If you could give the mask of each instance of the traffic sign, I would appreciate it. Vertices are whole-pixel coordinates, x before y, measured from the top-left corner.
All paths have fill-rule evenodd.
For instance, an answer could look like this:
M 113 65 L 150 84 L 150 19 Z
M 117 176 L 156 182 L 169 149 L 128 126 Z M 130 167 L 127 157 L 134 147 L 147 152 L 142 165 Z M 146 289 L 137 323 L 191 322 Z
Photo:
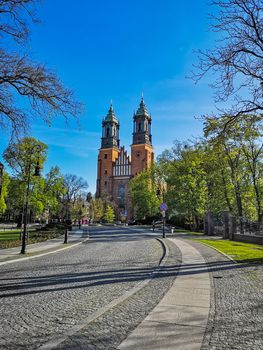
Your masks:
M 167 211 L 168 209 L 168 207 L 166 203 L 162 203 L 160 206 L 160 210 L 163 211 Z

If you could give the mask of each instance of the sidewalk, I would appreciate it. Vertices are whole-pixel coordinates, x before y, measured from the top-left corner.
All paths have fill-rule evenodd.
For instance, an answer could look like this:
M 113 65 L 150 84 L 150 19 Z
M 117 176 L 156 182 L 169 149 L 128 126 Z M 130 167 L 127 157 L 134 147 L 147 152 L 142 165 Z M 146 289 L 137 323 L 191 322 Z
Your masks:
M 210 304 L 210 282 L 209 273 L 204 259 L 200 253 L 183 239 L 173 238 L 168 238 L 178 246 L 182 254 L 182 263 L 177 277 L 173 285 L 160 302 L 144 320 L 118 347 L 119 350 L 131 350 L 135 349 L 146 350 L 199 350 L 201 347 L 208 319 Z
M 0 249 L 0 266 L 14 261 L 18 261 L 27 259 L 52 253 L 62 250 L 68 249 L 89 239 L 88 232 L 88 228 L 86 227 L 79 230 L 77 229 L 73 231 L 68 231 L 68 243 L 64 245 L 64 237 L 63 235 L 57 238 L 38 243 L 32 244 L 28 244 L 26 248 L 26 254 L 20 254 L 21 246 L 17 247 L 4 249 Z

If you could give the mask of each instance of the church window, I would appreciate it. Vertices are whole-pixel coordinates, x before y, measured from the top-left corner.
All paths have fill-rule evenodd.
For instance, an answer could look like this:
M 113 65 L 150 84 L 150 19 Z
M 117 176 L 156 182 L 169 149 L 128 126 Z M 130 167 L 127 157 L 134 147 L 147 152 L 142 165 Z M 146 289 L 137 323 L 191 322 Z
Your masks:
M 119 206 L 120 207 L 124 208 L 125 206 L 125 189 L 124 185 L 120 185 L 118 192 Z
M 107 174 L 107 170 L 105 170 L 104 172 L 105 176 Z
M 141 123 L 139 121 L 138 128 L 139 133 L 141 130 Z
M 104 159 L 107 159 L 107 154 L 104 154 Z
M 109 130 L 110 132 L 109 127 L 107 127 L 106 132 L 106 137 L 109 137 Z
M 105 186 L 107 185 L 107 181 L 104 182 Z

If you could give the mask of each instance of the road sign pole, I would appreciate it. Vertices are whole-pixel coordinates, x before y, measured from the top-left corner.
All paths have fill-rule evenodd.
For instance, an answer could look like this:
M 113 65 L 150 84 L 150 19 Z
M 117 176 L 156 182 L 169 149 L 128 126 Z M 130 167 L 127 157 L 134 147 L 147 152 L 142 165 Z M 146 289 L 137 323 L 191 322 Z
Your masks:
M 163 209 L 162 213 L 163 223 L 163 238 L 166 238 L 165 233 L 165 212 Z

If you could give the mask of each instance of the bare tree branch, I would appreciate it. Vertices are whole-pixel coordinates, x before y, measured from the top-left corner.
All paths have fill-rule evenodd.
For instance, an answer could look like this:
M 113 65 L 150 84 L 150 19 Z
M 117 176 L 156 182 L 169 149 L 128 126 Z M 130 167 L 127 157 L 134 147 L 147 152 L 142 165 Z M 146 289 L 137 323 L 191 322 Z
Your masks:
M 9 128 L 14 136 L 21 136 L 26 132 L 30 124 L 30 120 L 40 118 L 50 125 L 53 118 L 62 116 L 67 120 L 71 117 L 77 117 L 80 113 L 83 105 L 76 100 L 72 91 L 64 87 L 62 83 L 56 75 L 41 64 L 33 62 L 27 55 L 23 55 L 20 47 L 18 46 L 18 53 L 8 53 L 4 48 L 0 46 L 0 128 L 5 129 Z M 0 0 L 0 38 L 5 36 L 14 39 L 19 45 L 26 40 L 29 32 L 29 27 L 28 20 L 35 22 L 34 6 L 39 0 Z
M 218 7 L 219 11 L 217 16 L 211 16 L 212 22 L 211 29 L 222 34 L 218 44 L 213 49 L 204 51 L 198 51 L 199 62 L 191 77 L 196 83 L 201 79 L 209 72 L 215 74 L 215 80 L 211 83 L 211 87 L 215 90 L 215 101 L 217 104 L 223 102 L 230 102 L 232 107 L 221 109 L 221 115 L 229 115 L 234 119 L 242 115 L 250 113 L 262 113 L 263 109 L 263 0 L 216 0 L 211 3 Z

